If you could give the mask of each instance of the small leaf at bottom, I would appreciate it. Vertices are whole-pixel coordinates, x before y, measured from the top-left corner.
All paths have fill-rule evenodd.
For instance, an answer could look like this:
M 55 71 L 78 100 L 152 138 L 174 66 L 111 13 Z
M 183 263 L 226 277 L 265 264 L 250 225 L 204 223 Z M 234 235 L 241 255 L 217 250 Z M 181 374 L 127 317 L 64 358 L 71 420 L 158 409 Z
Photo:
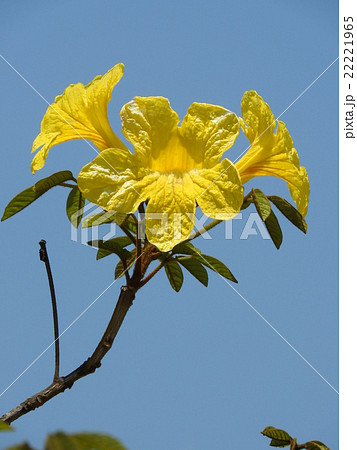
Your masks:
M 74 227 L 78 228 L 82 218 L 83 214 L 83 208 L 85 204 L 85 199 L 77 186 L 75 186 L 70 192 L 67 199 L 66 208 L 67 216 Z

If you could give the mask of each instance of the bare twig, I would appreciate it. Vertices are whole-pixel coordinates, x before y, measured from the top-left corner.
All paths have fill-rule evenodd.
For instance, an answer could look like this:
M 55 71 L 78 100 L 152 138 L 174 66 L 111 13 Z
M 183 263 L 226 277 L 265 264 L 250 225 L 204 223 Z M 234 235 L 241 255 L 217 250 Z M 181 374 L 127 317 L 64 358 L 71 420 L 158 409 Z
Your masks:
M 122 287 L 120 295 L 112 316 L 102 338 L 91 356 L 87 360 L 71 373 L 64 377 L 57 378 L 47 387 L 24 401 L 7 413 L 0 417 L 1 420 L 9 424 L 20 417 L 33 410 L 39 407 L 57 395 L 72 387 L 75 382 L 89 374 L 94 373 L 96 369 L 100 367 L 102 359 L 111 347 L 115 337 L 135 297 L 136 288 L 132 287 Z
M 59 337 L 58 314 L 57 309 L 55 291 L 54 284 L 47 251 L 46 246 L 46 241 L 42 239 L 39 243 L 40 247 L 40 259 L 45 263 L 48 279 L 50 290 L 52 306 L 53 317 L 54 333 L 55 355 L 55 365 L 54 376 L 53 380 L 56 381 L 59 377 L 59 366 L 60 360 Z
M 196 238 L 205 233 L 223 221 L 221 220 L 215 219 L 217 220 L 214 220 L 207 225 L 202 228 L 194 233 L 186 242 L 190 241 Z

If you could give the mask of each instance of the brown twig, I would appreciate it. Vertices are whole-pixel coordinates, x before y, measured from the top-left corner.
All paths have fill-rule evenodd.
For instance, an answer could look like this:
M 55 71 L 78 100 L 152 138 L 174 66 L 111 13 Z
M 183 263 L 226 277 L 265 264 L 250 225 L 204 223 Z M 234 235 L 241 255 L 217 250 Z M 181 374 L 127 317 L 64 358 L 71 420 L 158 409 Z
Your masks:
M 101 361 L 110 348 L 128 311 L 134 300 L 136 291 L 135 287 L 122 287 L 120 295 L 112 316 L 102 338 L 91 356 L 82 364 L 76 369 L 65 377 L 61 377 L 55 380 L 47 387 L 24 401 L 7 413 L 0 417 L 1 420 L 9 424 L 20 417 L 33 410 L 39 407 L 57 395 L 72 387 L 75 382 L 89 374 L 94 373 L 96 369 L 100 367 Z
M 121 261 L 123 266 L 123 270 L 125 275 L 127 285 L 130 285 L 130 277 L 127 265 L 126 260 L 125 258 L 120 258 Z
M 46 241 L 42 239 L 39 243 L 40 247 L 40 258 L 45 264 L 50 290 L 52 306 L 53 318 L 54 333 L 55 355 L 55 367 L 53 381 L 57 380 L 59 377 L 60 352 L 59 343 L 59 335 L 58 316 L 56 300 L 54 284 L 48 255 L 46 247 Z
M 126 226 L 121 225 L 119 226 L 121 230 L 125 233 L 132 242 L 135 246 L 136 244 L 136 240 L 134 236 L 124 227 Z
M 136 233 L 136 260 L 133 273 L 132 279 L 136 282 L 140 282 L 141 279 L 143 275 L 142 264 L 142 253 L 143 255 L 141 240 L 141 230 L 140 228 L 145 217 L 145 212 L 144 205 L 145 204 L 141 203 L 138 208 L 140 220 L 137 224 Z
M 162 262 L 149 274 L 140 282 L 139 288 L 143 287 L 146 283 L 152 279 L 161 269 L 165 265 L 166 261 L 165 261 L 163 262 Z

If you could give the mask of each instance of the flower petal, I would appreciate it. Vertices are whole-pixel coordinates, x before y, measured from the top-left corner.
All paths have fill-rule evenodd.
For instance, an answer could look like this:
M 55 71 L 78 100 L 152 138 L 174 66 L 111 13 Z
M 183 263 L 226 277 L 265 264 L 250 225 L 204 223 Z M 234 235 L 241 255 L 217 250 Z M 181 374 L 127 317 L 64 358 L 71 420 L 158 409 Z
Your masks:
M 235 166 L 228 159 L 224 159 L 221 163 L 210 169 L 200 169 L 192 170 L 189 174 L 193 182 L 196 199 L 204 214 L 210 217 L 224 220 L 228 220 L 234 217 L 239 211 L 243 201 L 244 193 L 239 174 Z
M 300 213 L 305 216 L 307 212 L 310 189 L 308 177 L 305 168 L 300 166 L 297 152 L 293 146 L 293 142 L 289 133 L 285 125 L 282 121 L 277 120 L 278 126 L 275 134 L 274 132 L 275 124 L 275 119 L 267 103 L 254 91 L 249 91 L 244 94 L 241 105 L 242 113 L 244 121 L 240 118 L 240 122 L 244 133 L 249 139 L 251 146 L 247 153 L 235 164 L 240 174 L 243 185 L 253 177 L 267 175 L 281 178 L 286 181 L 292 197 L 295 202 Z
M 69 140 L 82 138 L 90 140 L 101 150 L 112 147 L 125 148 L 125 146 L 115 134 L 111 128 L 107 116 L 107 107 L 111 97 L 111 91 L 121 78 L 124 72 L 124 65 L 119 63 L 102 76 L 98 76 L 85 86 L 81 83 L 73 84 L 66 88 L 63 94 L 55 98 L 55 102 L 48 107 L 41 123 L 41 131 L 34 141 L 32 151 L 40 149 L 33 159 L 31 169 L 33 173 L 42 168 L 46 160 L 49 149 L 55 145 Z
M 189 108 L 180 128 L 180 133 L 184 140 L 186 146 L 194 148 L 198 158 L 203 162 L 203 167 L 208 168 L 212 167 L 219 163 L 224 152 L 230 148 L 234 143 L 239 133 L 239 122 L 237 116 L 232 112 L 222 107 L 203 103 L 193 103 Z
M 194 226 L 196 205 L 195 203 L 193 185 L 192 181 L 188 174 L 183 174 L 183 176 L 177 176 L 173 173 L 160 175 L 156 183 L 151 186 L 150 199 L 146 211 L 146 233 L 149 241 L 158 247 L 159 250 L 166 252 L 170 251 L 176 244 L 188 238 Z
M 107 149 L 102 152 L 90 163 L 83 167 L 77 178 L 79 188 L 85 197 L 90 201 L 100 206 L 107 211 L 112 210 L 124 213 L 134 213 L 140 204 L 148 198 L 148 193 L 145 191 L 150 190 L 151 185 L 159 177 L 159 173 L 151 173 L 146 169 L 138 166 L 136 156 L 126 149 Z
M 176 112 L 172 110 L 168 99 L 161 97 L 136 97 L 131 101 L 124 105 L 120 113 L 121 117 L 124 136 L 134 145 L 135 151 L 145 157 L 145 165 L 151 165 L 151 158 L 157 159 L 161 150 L 166 147 L 179 122 L 179 118 Z

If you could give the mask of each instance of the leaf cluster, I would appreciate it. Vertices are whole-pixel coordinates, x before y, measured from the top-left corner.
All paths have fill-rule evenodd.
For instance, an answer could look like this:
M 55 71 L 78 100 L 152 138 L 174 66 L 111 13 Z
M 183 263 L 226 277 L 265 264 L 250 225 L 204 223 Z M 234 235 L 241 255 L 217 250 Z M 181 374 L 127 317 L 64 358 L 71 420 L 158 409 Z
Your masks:
M 85 433 L 67 434 L 63 432 L 58 432 L 48 436 L 44 446 L 44 450 L 126 450 L 123 444 L 116 439 L 108 435 L 99 433 Z M 36 450 L 26 442 L 6 448 L 5 450 Z M 11 431 L 13 428 L 0 420 L 0 431 Z
M 279 249 L 283 240 L 283 234 L 278 220 L 272 208 L 272 204 L 296 227 L 306 234 L 307 230 L 307 224 L 303 217 L 297 209 L 286 200 L 278 196 L 273 195 L 271 196 L 266 196 L 260 189 L 252 189 L 246 197 L 241 209 L 247 208 L 250 204 L 254 204 L 255 207 L 259 216 L 265 225 L 268 232 L 276 248 Z
M 181 266 L 206 287 L 208 284 L 208 274 L 206 267 L 221 276 L 233 282 L 237 283 L 237 280 L 227 266 L 223 262 L 212 256 L 204 254 L 190 242 L 183 242 L 175 246 L 170 254 L 164 257 L 165 259 L 165 272 L 172 288 L 177 292 L 181 289 L 184 278 L 183 272 Z
M 287 432 L 281 429 L 278 429 L 272 426 L 267 426 L 261 433 L 265 436 L 271 439 L 270 446 L 273 447 L 283 448 L 289 446 L 290 446 L 290 450 L 300 450 L 304 449 L 309 450 L 330 450 L 327 446 L 320 441 L 310 441 L 303 444 L 298 444 L 296 438 L 292 438 Z

